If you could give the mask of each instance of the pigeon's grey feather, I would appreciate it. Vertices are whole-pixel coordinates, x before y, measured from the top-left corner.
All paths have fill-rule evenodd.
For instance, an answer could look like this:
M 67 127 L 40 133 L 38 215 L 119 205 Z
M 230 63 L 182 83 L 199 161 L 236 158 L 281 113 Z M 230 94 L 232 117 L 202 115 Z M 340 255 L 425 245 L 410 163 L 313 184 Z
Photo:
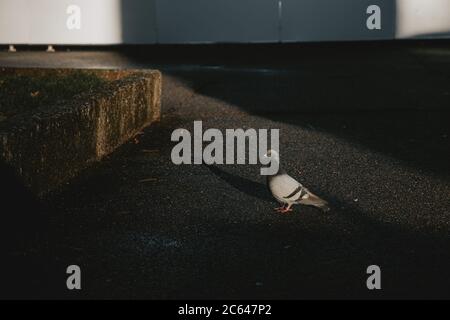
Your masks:
M 283 198 L 288 199 L 289 199 L 295 196 L 298 196 L 296 197 L 300 198 L 307 193 L 302 185 L 298 185 L 300 186 L 291 193 L 291 194 Z

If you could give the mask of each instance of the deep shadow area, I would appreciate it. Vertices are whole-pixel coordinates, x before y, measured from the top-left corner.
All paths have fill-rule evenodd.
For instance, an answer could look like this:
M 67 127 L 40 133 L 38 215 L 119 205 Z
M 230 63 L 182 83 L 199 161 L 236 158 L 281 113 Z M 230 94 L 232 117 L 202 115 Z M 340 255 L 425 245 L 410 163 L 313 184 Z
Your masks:
M 54 275 L 59 273 L 55 267 L 56 263 L 52 255 L 53 249 L 52 245 L 58 242 L 52 236 L 52 231 L 50 227 L 50 216 L 49 211 L 44 204 L 27 190 L 12 168 L 5 164 L 0 162 L 0 194 L 1 211 L 0 226 L 0 246 L 2 254 L 2 260 L 0 266 L 1 283 L 0 298 L 5 299 L 33 299 L 54 297 L 56 288 Z

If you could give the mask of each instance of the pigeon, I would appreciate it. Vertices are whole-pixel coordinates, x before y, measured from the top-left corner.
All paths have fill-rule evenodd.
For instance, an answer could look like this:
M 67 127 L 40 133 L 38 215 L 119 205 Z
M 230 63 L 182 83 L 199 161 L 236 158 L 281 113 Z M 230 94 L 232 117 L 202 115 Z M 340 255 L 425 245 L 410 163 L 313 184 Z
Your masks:
M 280 166 L 280 160 L 278 152 L 270 149 L 265 156 L 267 157 L 271 157 L 272 161 L 277 161 L 279 169 L 276 174 L 267 176 L 267 184 L 271 193 L 278 202 L 282 204 L 280 208 L 275 208 L 275 210 L 281 213 L 286 213 L 292 211 L 291 207 L 295 204 L 302 204 L 317 207 L 325 212 L 330 210 L 327 201 L 324 200 L 312 193 L 299 182 L 282 170 Z

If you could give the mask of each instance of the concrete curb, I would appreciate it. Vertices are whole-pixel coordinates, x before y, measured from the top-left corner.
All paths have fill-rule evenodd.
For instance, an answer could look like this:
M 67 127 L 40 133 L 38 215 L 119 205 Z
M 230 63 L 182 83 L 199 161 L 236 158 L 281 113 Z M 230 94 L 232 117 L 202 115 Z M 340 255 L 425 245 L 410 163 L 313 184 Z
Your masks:
M 33 193 L 42 196 L 74 177 L 93 162 L 98 161 L 113 151 L 149 124 L 160 119 L 161 72 L 153 70 L 87 70 L 105 79 L 109 80 L 104 88 L 96 92 L 81 93 L 71 100 L 56 104 L 50 108 L 36 109 L 30 114 L 14 116 L 0 124 L 0 161 L 13 168 Z M 46 72 L 66 74 L 74 71 L 70 69 L 24 69 L 2 68 L 0 72 L 27 75 Z

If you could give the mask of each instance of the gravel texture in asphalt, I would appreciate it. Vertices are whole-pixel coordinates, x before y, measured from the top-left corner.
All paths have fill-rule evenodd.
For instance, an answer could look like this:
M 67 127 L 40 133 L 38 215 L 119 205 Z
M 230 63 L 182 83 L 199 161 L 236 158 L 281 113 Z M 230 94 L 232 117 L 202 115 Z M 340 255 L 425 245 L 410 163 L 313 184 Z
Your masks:
M 162 122 L 150 127 L 103 161 L 45 200 L 37 201 L 25 193 L 4 167 L 2 215 L 5 239 L 3 243 L 10 254 L 3 266 L 9 284 L 1 289 L 1 296 L 84 298 L 370 298 L 450 298 L 450 145 L 449 141 L 450 101 L 450 47 L 448 43 L 414 43 L 297 45 L 287 46 L 244 46 L 128 48 L 114 51 L 86 50 L 51 54 L 39 52 L 0 53 L 0 66 L 128 67 L 157 68 L 163 72 Z M 178 127 L 193 130 L 193 120 L 203 120 L 203 128 L 275 128 L 280 129 L 281 163 L 288 172 L 330 203 L 332 210 L 326 214 L 312 207 L 296 206 L 290 214 L 274 213 L 275 204 L 256 165 L 174 165 L 171 161 L 171 132 Z M 82 291 L 65 290 L 66 266 L 78 264 L 82 270 Z M 374 264 L 380 266 L 382 273 L 382 290 L 368 291 L 366 268 Z

